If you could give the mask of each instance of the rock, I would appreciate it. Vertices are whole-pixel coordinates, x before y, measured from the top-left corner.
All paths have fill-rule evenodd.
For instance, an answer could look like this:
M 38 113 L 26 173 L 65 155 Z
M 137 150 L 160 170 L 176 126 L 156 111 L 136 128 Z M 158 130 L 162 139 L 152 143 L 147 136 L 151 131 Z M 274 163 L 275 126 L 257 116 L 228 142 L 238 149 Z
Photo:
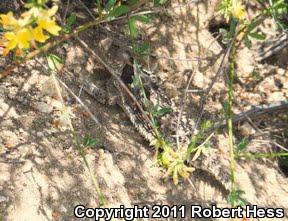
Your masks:
M 36 136 L 39 138 L 43 137 L 44 135 L 42 132 L 38 131 L 37 133 L 36 131 Z
M 15 108 L 10 106 L 6 103 L 5 102 L 3 99 L 0 99 L 0 117 L 13 117 L 17 118 L 18 116 L 17 111 L 16 113 Z
M 267 94 L 267 93 L 271 92 L 277 88 L 273 76 L 272 76 L 265 78 L 261 83 L 259 86 L 259 91 Z
M 47 96 L 52 97 L 58 99 L 59 97 L 58 93 L 56 92 L 58 91 L 56 87 L 55 83 L 52 77 L 49 78 L 49 79 L 44 82 L 41 86 L 41 96 Z M 62 90 L 60 88 L 60 90 L 62 94 Z
M 8 200 L 8 198 L 4 196 L 0 195 L 0 203 L 7 202 Z
M 279 92 L 275 92 L 269 95 L 268 98 L 268 102 L 271 103 L 281 101 L 283 101 L 287 99 L 282 92 L 278 91 Z
M 62 102 L 56 99 L 54 99 L 52 98 L 48 103 L 57 110 L 59 110 L 63 109 L 63 105 Z
M 11 131 L 2 131 L 1 135 L 3 139 L 3 143 L 6 148 L 10 148 L 9 149 L 14 147 L 18 145 L 20 142 L 19 136 L 18 136 L 14 133 Z
M 75 46 L 77 47 L 69 47 L 67 54 L 66 60 L 65 63 L 67 66 L 73 66 L 73 68 L 74 68 L 76 64 L 82 64 L 84 60 L 85 59 L 83 59 L 85 55 L 84 51 L 81 47 Z
M 237 58 L 237 72 L 239 76 L 246 78 L 250 76 L 253 71 L 255 67 L 254 63 L 253 62 L 253 55 L 249 49 L 246 47 L 239 51 Z
M 34 119 L 34 116 L 32 115 L 22 115 L 20 119 L 19 117 L 19 121 L 22 126 L 24 129 L 25 130 L 30 129 L 32 127 Z
M 277 71 L 277 74 L 285 76 L 286 70 L 282 68 L 277 68 L 276 73 Z
M 108 37 L 99 41 L 99 46 L 106 51 L 108 51 L 111 46 L 113 42 L 112 38 Z
M 193 79 L 193 85 L 194 85 L 199 88 L 204 88 L 205 86 L 204 75 L 200 72 L 197 71 L 194 76 Z
M 3 120 L 1 123 L 1 127 L 4 128 L 2 127 L 10 128 L 8 127 L 13 127 L 14 124 L 13 123 L 12 119 L 6 119 L 8 120 Z
M 170 83 L 166 82 L 164 85 L 165 90 L 169 97 L 171 98 L 175 98 L 178 94 L 178 92 L 176 86 Z
M 59 205 L 61 206 L 59 208 L 60 212 L 65 213 L 67 212 L 67 208 L 63 205 Z
M 18 152 L 20 154 L 22 158 L 28 158 L 28 157 L 33 155 L 34 153 L 34 147 L 30 145 L 21 145 L 23 146 L 19 147 Z
M 240 126 L 239 130 L 242 136 L 250 136 L 256 133 L 255 129 L 247 122 L 244 123 L 244 124 Z
M 53 107 L 52 106 L 47 104 L 48 103 L 42 102 L 35 102 L 37 103 L 33 103 L 35 104 L 33 105 L 35 109 L 42 113 L 47 113 L 47 114 L 52 112 L 53 111 Z

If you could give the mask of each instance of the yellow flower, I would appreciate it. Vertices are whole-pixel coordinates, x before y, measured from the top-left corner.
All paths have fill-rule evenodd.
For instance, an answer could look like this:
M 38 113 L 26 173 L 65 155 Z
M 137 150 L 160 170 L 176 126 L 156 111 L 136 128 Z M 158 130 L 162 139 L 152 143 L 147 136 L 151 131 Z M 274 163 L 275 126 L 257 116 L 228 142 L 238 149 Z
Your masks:
M 56 23 L 55 20 L 47 19 L 49 20 L 45 19 L 39 19 L 37 22 L 39 28 L 43 29 L 47 31 L 51 34 L 56 36 L 59 35 L 59 31 L 61 30 L 61 26 L 60 28 Z
M 242 20 L 245 18 L 245 9 L 241 1 L 239 0 L 233 0 L 232 4 L 232 8 L 231 12 L 233 16 L 237 19 Z
M 18 25 L 17 21 L 14 17 L 12 12 L 10 12 L 6 14 L 1 14 L 0 17 L 0 23 L 2 24 L 4 29 L 10 29 Z
M 47 31 L 51 34 L 56 36 L 59 35 L 59 31 L 61 30 L 61 26 L 60 28 L 56 23 L 55 18 L 50 18 L 55 15 L 58 9 L 58 6 L 54 5 L 52 8 L 46 11 L 41 12 L 37 17 L 37 21 L 38 27 L 43 29 Z
M 171 155 L 171 153 L 170 153 L 166 151 L 162 154 L 161 161 L 164 167 L 168 167 L 171 162 L 173 161 L 173 157 Z
M 172 174 L 173 179 L 172 177 L 174 185 L 178 185 L 179 181 L 178 176 L 178 171 L 179 167 L 177 164 L 174 168 L 173 175 Z
M 9 50 L 11 50 L 17 47 L 17 45 L 19 49 L 25 49 L 29 48 L 30 45 L 31 35 L 30 31 L 26 28 L 22 28 L 24 29 L 21 29 L 15 33 L 13 32 L 6 32 L 4 35 L 5 39 L 7 39 L 7 41 L 5 44 L 6 48 Z
M 48 36 L 43 33 L 43 29 L 42 28 L 38 26 L 39 27 L 34 28 L 32 31 L 33 36 L 36 41 L 43 43 L 48 39 L 49 39 L 49 36 Z
M 2 41 L 0 38 L 0 47 L 2 44 L 2 49 L 0 53 L 4 55 L 9 53 L 10 50 L 16 49 L 15 53 L 21 54 L 23 51 L 23 49 L 28 49 L 31 45 L 36 46 L 36 42 L 44 43 L 51 36 L 44 32 L 44 30 L 48 32 L 52 35 L 59 35 L 59 31 L 62 29 L 57 24 L 54 17 L 59 7 L 55 5 L 52 8 L 47 10 L 42 8 L 32 7 L 29 11 L 22 13 L 19 19 L 15 18 L 12 12 L 5 14 L 0 14 L 0 23 L 6 31 L 3 36 Z
M 27 16 L 26 16 L 24 17 L 23 17 L 17 20 L 18 25 L 19 27 L 23 27 L 29 24 L 30 22 L 30 20 L 31 18 Z
M 189 178 L 191 172 L 192 174 L 195 170 L 195 168 L 191 167 L 189 167 L 183 164 L 181 168 L 180 168 L 178 172 L 179 172 L 179 175 L 185 179 Z
M 22 15 L 20 16 L 25 17 L 32 17 L 36 18 L 40 15 L 40 11 L 39 8 L 35 7 L 32 7 L 29 11 L 22 13 Z
M 52 8 L 47 11 L 47 15 L 50 17 L 54 16 L 56 13 L 58 9 L 58 6 L 56 5 L 55 4 Z

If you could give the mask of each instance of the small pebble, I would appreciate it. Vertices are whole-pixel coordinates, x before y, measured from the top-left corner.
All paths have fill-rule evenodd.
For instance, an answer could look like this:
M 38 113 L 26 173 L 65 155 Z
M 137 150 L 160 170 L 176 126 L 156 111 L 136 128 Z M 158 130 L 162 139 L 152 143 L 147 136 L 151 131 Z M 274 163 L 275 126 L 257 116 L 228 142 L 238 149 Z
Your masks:
M 2 203 L 7 201 L 9 200 L 5 197 L 1 195 L 0 196 L 0 203 Z
M 34 104 L 34 108 L 39 111 L 43 113 L 47 113 L 47 114 L 52 112 L 53 111 L 53 107 L 52 106 L 47 104 L 44 102 L 37 102 Z
M 39 131 L 36 133 L 36 135 L 38 138 L 43 137 L 43 133 Z
M 60 209 L 59 207 L 60 212 L 65 213 L 67 212 L 67 210 L 65 206 L 64 205 L 60 205 Z

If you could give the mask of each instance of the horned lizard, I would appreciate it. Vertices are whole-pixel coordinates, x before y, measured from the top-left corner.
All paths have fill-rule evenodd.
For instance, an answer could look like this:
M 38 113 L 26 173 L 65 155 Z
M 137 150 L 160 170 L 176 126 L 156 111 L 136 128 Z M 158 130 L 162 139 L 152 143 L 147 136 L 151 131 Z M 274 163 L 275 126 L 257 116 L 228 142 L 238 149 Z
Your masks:
M 103 104 L 112 105 L 116 104 L 120 106 L 139 133 L 150 143 L 155 139 L 155 135 L 147 118 L 149 114 L 145 105 L 141 99 L 141 92 L 136 88 L 132 88 L 131 84 L 133 80 L 135 69 L 135 65 L 130 65 L 133 63 L 132 56 L 130 62 L 123 62 L 123 59 L 115 65 L 115 58 L 111 59 L 107 58 L 114 55 L 108 55 L 102 54 L 101 57 L 109 65 L 114 68 L 119 77 L 132 92 L 143 108 L 144 112 L 141 112 L 119 84 L 119 82 L 112 77 L 107 80 L 104 86 L 98 86 L 90 81 L 86 81 L 83 88 L 87 93 L 91 95 L 99 102 Z M 142 80 L 148 99 L 155 105 L 157 104 L 163 107 L 167 107 L 171 109 L 171 111 L 165 115 L 165 117 L 159 119 L 161 131 L 166 139 L 175 147 L 178 145 L 182 147 L 187 147 L 191 140 L 191 134 L 194 124 L 193 120 L 187 117 L 186 113 L 182 114 L 180 121 L 178 120 L 179 110 L 180 112 L 179 104 L 166 95 L 164 84 L 153 72 L 146 71 L 140 66 Z M 208 177 L 214 177 L 215 181 L 220 185 L 225 192 L 228 192 L 230 188 L 229 176 L 229 164 L 225 165 L 220 161 L 216 149 L 212 148 L 211 151 L 204 156 L 200 157 L 192 166 L 201 171 L 208 172 Z M 221 53 L 222 48 L 208 31 L 204 33 L 210 36 L 210 42 L 216 43 L 217 53 Z M 179 136 L 179 140 L 176 139 L 176 129 Z M 176 127 L 177 121 L 179 121 L 178 129 Z M 189 73 L 194 70 L 187 70 Z M 109 64 L 109 60 L 114 62 Z M 214 53 L 215 51 L 215 46 L 214 44 Z
M 144 112 L 139 110 L 133 101 L 127 96 L 126 92 L 119 84 L 119 82 L 112 77 L 106 82 L 104 88 L 90 82 L 84 84 L 84 90 L 91 95 L 101 103 L 111 105 L 115 104 L 119 105 L 126 114 L 134 126 L 145 139 L 149 142 L 153 141 L 155 135 L 146 118 L 148 114 L 147 107 L 141 99 L 141 93 L 136 89 L 131 87 L 131 85 L 136 68 L 132 65 L 133 61 L 129 60 L 130 56 L 124 53 L 125 62 L 121 61 L 115 66 L 115 57 L 108 59 L 109 56 L 113 56 L 114 51 L 109 49 L 110 53 L 101 55 L 109 66 L 113 67 L 120 78 L 134 95 L 139 102 Z M 142 80 L 145 87 L 146 94 L 151 102 L 155 105 L 156 103 L 161 106 L 171 108 L 171 111 L 159 120 L 161 130 L 165 138 L 168 139 L 173 147 L 179 146 L 187 147 L 193 134 L 192 133 L 195 123 L 184 111 L 179 120 L 180 104 L 179 102 L 167 95 L 167 91 L 165 87 L 165 82 L 158 75 L 153 72 L 146 72 L 140 67 Z M 228 191 L 230 190 L 230 173 L 229 162 L 221 160 L 219 154 L 219 150 L 214 147 L 207 155 L 200 157 L 197 161 L 193 162 L 193 166 L 197 169 L 207 172 L 211 175 Z M 208 29 L 203 22 L 204 27 L 200 28 L 198 35 L 199 44 L 205 52 L 203 53 L 209 55 L 215 63 L 219 62 L 221 54 L 224 50 Z M 271 55 L 268 47 L 268 53 L 266 48 L 263 53 L 259 50 L 259 60 L 265 59 Z M 281 41 L 287 42 L 287 35 L 280 36 Z M 195 70 L 186 70 L 186 73 L 181 73 L 184 75 Z M 279 49 L 278 44 L 275 49 Z M 114 62 L 109 64 L 109 60 Z M 177 140 L 175 135 L 179 135 Z M 207 22 L 210 20 L 206 18 Z

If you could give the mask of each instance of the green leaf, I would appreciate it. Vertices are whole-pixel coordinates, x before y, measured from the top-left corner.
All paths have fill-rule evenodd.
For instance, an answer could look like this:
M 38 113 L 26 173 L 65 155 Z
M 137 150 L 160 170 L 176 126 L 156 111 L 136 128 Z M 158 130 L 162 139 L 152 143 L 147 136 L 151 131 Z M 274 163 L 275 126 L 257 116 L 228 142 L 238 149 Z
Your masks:
M 253 69 L 253 70 L 250 74 L 250 75 L 253 79 L 253 80 L 257 81 L 261 79 L 261 75 L 260 74 L 257 70 Z
M 250 36 L 256 39 L 261 40 L 265 40 L 265 35 L 257 33 L 258 32 L 253 32 L 249 33 L 249 35 Z
M 154 0 L 154 4 L 157 5 L 162 5 L 166 3 L 168 1 L 166 0 Z
M 136 20 L 146 24 L 150 22 L 150 18 L 148 16 L 144 15 L 139 15 L 131 17 Z
M 76 13 L 74 13 L 72 12 L 68 17 L 66 23 L 66 25 L 70 27 L 75 23 L 76 19 Z
M 54 54 L 50 54 L 46 56 L 46 57 L 48 64 L 49 69 L 54 71 L 57 70 L 59 71 L 63 66 L 63 62 L 61 58 Z
M 195 150 L 196 146 L 200 139 L 202 139 L 202 137 L 203 137 L 201 133 L 198 133 L 198 134 L 192 137 L 191 141 L 188 146 L 187 151 L 188 154 L 190 154 Z
M 66 21 L 66 25 L 63 27 L 63 31 L 66 33 L 69 33 L 71 31 L 72 27 L 76 20 L 76 13 L 71 13 L 68 17 Z
M 245 35 L 243 39 L 244 41 L 244 45 L 248 48 L 250 49 L 252 44 L 251 43 L 251 42 L 247 35 Z
M 159 124 L 158 123 L 155 119 L 156 118 L 151 118 L 150 122 L 152 126 L 152 127 L 157 128 L 159 128 Z
M 140 84 L 140 78 L 138 77 L 141 77 L 137 74 L 138 75 L 134 75 L 133 80 L 132 84 L 131 82 L 131 87 L 132 89 L 139 88 Z
M 249 140 L 247 137 L 244 137 L 239 143 L 237 146 L 236 151 L 239 153 L 245 150 L 246 148 L 247 150 L 247 145 L 248 145 L 250 141 Z
M 206 131 L 213 126 L 213 124 L 210 120 L 206 120 L 202 122 L 204 123 L 201 124 L 201 131 L 202 129 L 204 133 Z
M 122 15 L 126 13 L 130 10 L 130 7 L 125 5 L 120 5 L 120 6 L 112 10 L 108 15 L 108 20 Z
M 140 54 L 138 55 L 144 56 L 148 54 L 148 50 L 150 45 L 149 42 L 145 41 L 147 42 L 145 42 L 141 45 L 134 48 L 135 53 Z
M 248 34 L 253 30 L 260 24 L 261 20 L 257 19 L 253 21 L 247 26 L 246 35 L 248 32 Z
M 283 132 L 285 138 L 287 139 L 288 137 L 288 128 L 285 128 Z
M 109 0 L 107 4 L 106 3 L 105 8 L 107 12 L 110 11 L 115 4 L 116 2 L 116 0 Z
M 140 2 L 138 1 L 140 0 L 127 0 L 127 4 L 130 6 L 132 6 Z
M 163 107 L 159 105 L 156 105 L 155 109 L 152 114 L 154 117 L 161 117 L 168 113 L 169 113 L 173 110 L 172 109 L 167 107 Z
M 219 31 L 220 35 L 221 33 L 222 39 L 222 43 L 224 44 L 228 44 L 231 38 L 230 31 L 229 33 L 226 29 L 220 28 Z
M 24 7 L 27 8 L 37 7 L 42 6 L 48 2 L 50 0 L 28 0 L 27 3 L 25 3 Z
M 138 37 L 138 29 L 136 28 L 135 21 L 137 21 L 133 18 L 129 18 L 128 21 L 128 26 L 131 38 L 135 39 L 136 38 Z
M 211 149 L 211 144 L 209 140 L 208 142 L 204 144 L 204 148 L 203 151 L 207 151 Z
M 229 108 L 229 104 L 228 100 L 225 100 L 223 104 L 223 114 L 225 114 L 226 119 L 228 116 L 227 117 Z
M 88 148 L 95 147 L 98 143 L 98 141 L 94 139 L 92 139 L 89 135 L 85 135 L 85 137 L 83 139 L 83 144 L 84 148 Z
M 236 189 L 229 193 L 227 201 L 234 207 L 240 206 L 242 207 L 248 204 L 246 200 L 241 196 L 244 194 L 245 194 L 245 192 L 241 190 Z

